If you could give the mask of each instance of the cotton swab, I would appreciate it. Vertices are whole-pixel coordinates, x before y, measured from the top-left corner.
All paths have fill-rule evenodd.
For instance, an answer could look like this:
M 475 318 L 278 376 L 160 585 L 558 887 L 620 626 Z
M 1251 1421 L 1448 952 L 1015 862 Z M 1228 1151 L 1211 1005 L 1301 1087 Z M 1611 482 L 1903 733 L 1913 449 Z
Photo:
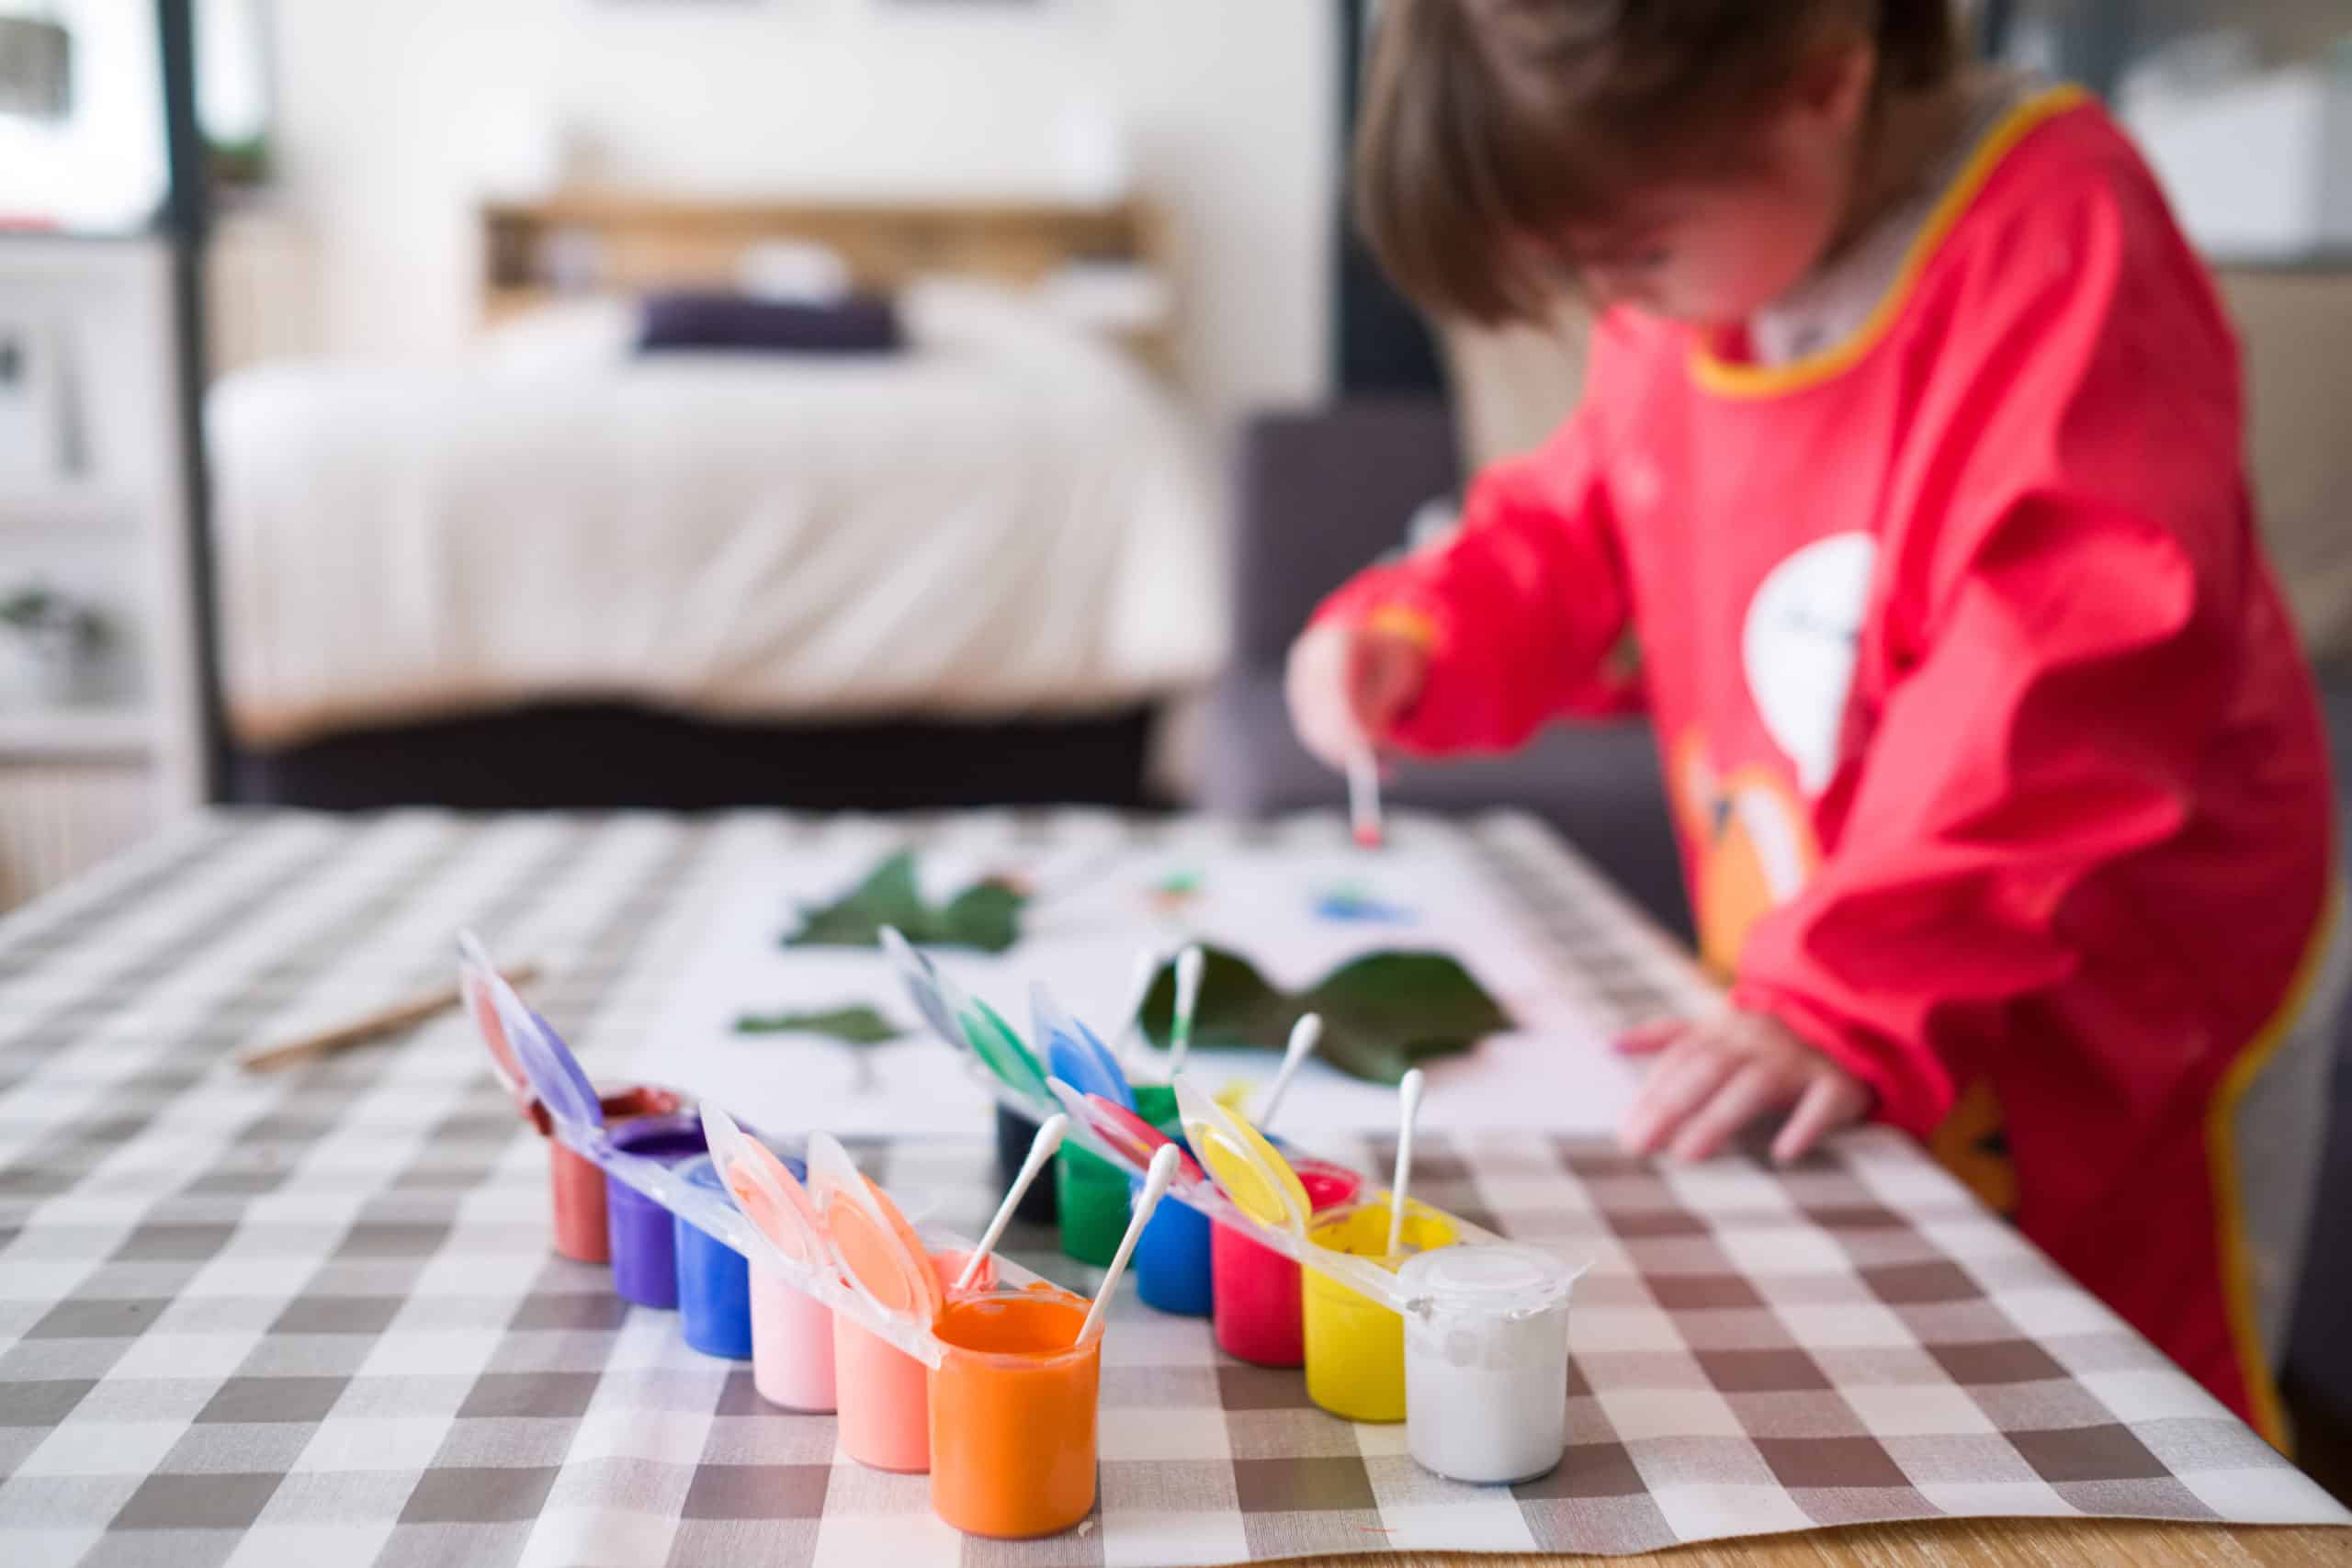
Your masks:
M 1180 1153 L 1174 1144 L 1162 1145 L 1153 1155 L 1141 1192 L 1135 1201 L 1130 1222 L 1080 1328 L 1075 1343 L 1084 1344 L 1097 1330 L 1141 1233 L 1164 1195 L 1176 1171 Z
M 956 1290 L 968 1289 L 986 1258 L 989 1255 L 1032 1183 L 1061 1145 L 1069 1121 L 1066 1114 L 1056 1113 L 1040 1126 L 1021 1168 L 1008 1189 L 1001 1205 L 956 1280 Z
M 1400 1132 L 1390 1195 L 1391 1215 L 1385 1257 L 1394 1258 L 1401 1251 L 1415 1125 L 1424 1087 L 1424 1074 L 1416 1067 L 1406 1072 L 1400 1086 Z
M 1308 1013 L 1299 1019 L 1292 1031 L 1282 1062 L 1269 1089 L 1264 1104 L 1257 1118 L 1257 1125 L 1261 1132 L 1270 1124 L 1298 1069 L 1318 1044 L 1323 1027 L 1319 1014 Z
M 1162 961 L 1161 953 L 1155 949 L 1147 948 L 1138 953 L 1133 968 L 1128 999 L 1123 1015 L 1124 1024 L 1112 1051 L 1124 1068 L 1134 1040 L 1143 1032 L 1144 1010 Z
M 1365 749 L 1350 756 L 1347 772 L 1352 836 L 1361 848 L 1380 849 L 1384 840 L 1377 761 L 1372 750 Z
M 1006 1191 L 1005 1197 L 956 1281 L 956 1290 L 967 1288 L 1000 1238 L 1030 1186 L 1064 1141 L 1069 1121 L 1068 1115 L 1057 1113 L 1040 1126 L 1023 1165 Z
M 1176 969 L 1176 993 L 1171 1028 L 1170 1078 L 1182 1071 L 1190 1047 L 1194 1018 L 1204 969 L 1204 953 L 1198 944 L 1186 947 L 1178 956 Z

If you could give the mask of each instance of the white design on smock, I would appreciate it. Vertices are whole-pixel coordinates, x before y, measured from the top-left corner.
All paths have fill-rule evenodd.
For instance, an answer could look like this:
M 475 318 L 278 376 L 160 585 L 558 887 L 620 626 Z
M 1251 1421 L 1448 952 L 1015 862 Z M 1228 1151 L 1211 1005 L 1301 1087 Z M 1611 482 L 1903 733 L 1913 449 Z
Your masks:
M 1752 700 L 1768 733 L 1794 767 L 1799 785 L 1808 795 L 1818 795 L 1834 774 L 1877 546 L 1867 532 L 1832 534 L 1799 549 L 1770 571 L 1750 603 L 1742 632 L 1742 660 Z

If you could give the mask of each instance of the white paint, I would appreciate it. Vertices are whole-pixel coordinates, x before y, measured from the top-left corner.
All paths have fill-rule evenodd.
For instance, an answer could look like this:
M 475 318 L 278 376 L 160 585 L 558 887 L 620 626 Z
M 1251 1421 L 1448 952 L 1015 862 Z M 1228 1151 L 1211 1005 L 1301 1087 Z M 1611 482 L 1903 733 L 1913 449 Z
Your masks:
M 1828 536 L 1794 552 L 1769 574 L 1750 603 L 1743 631 L 1743 660 L 1751 695 L 1768 732 L 1792 763 L 1803 790 L 1816 795 L 1833 777 L 1877 547 L 1874 536 L 1859 531 Z
M 308 0 L 278 6 L 279 142 L 287 202 L 312 235 L 321 265 L 322 348 L 335 354 L 432 357 L 454 352 L 475 326 L 479 273 L 475 208 L 484 195 L 545 188 L 570 153 L 614 183 L 689 196 L 1030 197 L 1090 194 L 1125 173 L 1168 213 L 1180 257 L 1183 369 L 1200 400 L 1219 412 L 1313 398 L 1324 386 L 1332 194 L 1338 186 L 1336 21 L 1329 6 L 1297 0 L 1052 0 L 1020 7 L 894 5 L 886 0 L 791 0 L 701 6 L 539 0 Z
M 1577 1272 L 1537 1247 L 1506 1245 L 1453 1247 L 1408 1259 L 1398 1274 L 1398 1288 L 1410 1304 L 1404 1315 L 1408 1448 L 1417 1463 L 1442 1476 L 1479 1484 L 1528 1480 L 1554 1469 L 1566 1450 L 1568 1296 Z

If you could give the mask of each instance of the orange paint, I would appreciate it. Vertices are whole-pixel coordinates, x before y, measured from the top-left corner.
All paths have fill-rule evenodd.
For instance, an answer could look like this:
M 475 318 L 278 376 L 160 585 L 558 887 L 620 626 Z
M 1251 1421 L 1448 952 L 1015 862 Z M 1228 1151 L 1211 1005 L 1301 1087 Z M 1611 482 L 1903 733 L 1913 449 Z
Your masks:
M 549 1177 L 554 1248 L 564 1258 L 602 1265 L 610 1261 L 607 1228 L 605 1176 L 599 1167 L 552 1137 L 552 1125 L 543 1108 L 534 1101 L 530 1107 L 532 1122 L 549 1141 Z M 639 1085 L 602 1098 L 601 1106 L 608 1127 L 644 1116 L 673 1113 L 683 1102 L 674 1091 Z
M 929 1393 L 933 1447 L 932 1501 L 940 1517 L 967 1534 L 1017 1540 L 1055 1534 L 1078 1525 L 1091 1511 L 1095 1498 L 1101 1336 L 1075 1344 L 1087 1312 L 1084 1302 L 1058 1293 L 962 1300 L 947 1306 L 933 1330 L 947 1349 L 944 1363 L 930 1373 Z
M 923 1364 L 853 1321 L 846 1311 L 832 1314 L 838 1437 L 844 1450 L 859 1463 L 886 1472 L 919 1474 L 932 1468 L 928 1381 Z M 871 1223 L 859 1212 L 846 1207 L 834 1212 L 832 1224 L 845 1257 L 862 1249 L 861 1243 L 847 1240 Z M 963 1267 L 967 1253 L 957 1251 L 929 1254 L 942 1297 Z M 993 1260 L 983 1266 L 976 1290 L 994 1284 Z

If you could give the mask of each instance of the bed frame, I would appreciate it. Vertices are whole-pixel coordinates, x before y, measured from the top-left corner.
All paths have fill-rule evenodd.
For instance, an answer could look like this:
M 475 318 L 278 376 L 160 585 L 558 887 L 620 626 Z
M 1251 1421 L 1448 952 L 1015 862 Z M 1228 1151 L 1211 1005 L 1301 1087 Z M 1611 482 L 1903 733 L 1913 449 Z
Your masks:
M 624 704 L 547 704 L 500 713 L 355 730 L 279 750 L 225 742 L 225 788 L 231 801 L 350 810 L 426 804 L 485 810 L 521 807 L 709 809 L 748 806 L 892 810 L 1070 802 L 1132 808 L 1148 805 L 1146 760 L 1155 708 L 1147 703 L 1089 716 L 978 724 L 910 718 L 851 724 L 726 724 Z M 484 324 L 573 294 L 728 285 L 753 247 L 784 240 L 820 243 L 842 257 L 857 287 L 887 292 L 922 274 L 955 273 L 1021 287 L 1074 263 L 1133 263 L 1172 276 L 1163 229 L 1148 205 L 1131 201 L 1107 205 L 704 202 L 614 192 L 573 191 L 532 203 L 493 202 L 481 210 Z M 1165 373 L 1172 365 L 1170 322 L 1161 321 L 1122 339 L 1143 362 Z

